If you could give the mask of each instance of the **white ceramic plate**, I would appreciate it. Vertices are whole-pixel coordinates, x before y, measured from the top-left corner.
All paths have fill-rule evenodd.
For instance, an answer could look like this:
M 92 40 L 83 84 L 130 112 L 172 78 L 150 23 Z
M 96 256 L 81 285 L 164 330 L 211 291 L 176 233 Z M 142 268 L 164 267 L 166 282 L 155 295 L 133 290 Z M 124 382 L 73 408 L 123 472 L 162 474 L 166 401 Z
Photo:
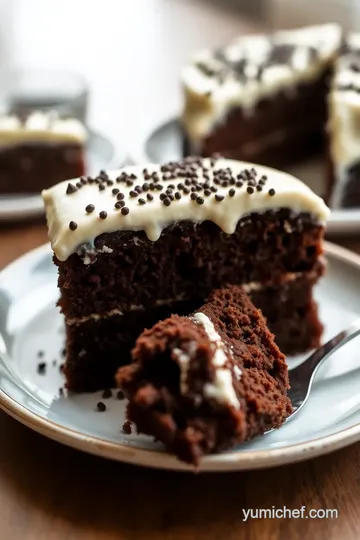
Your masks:
M 182 156 L 182 139 L 179 121 L 175 117 L 159 125 L 145 140 L 140 146 L 138 153 L 132 156 L 132 160 L 136 163 L 161 163 L 173 160 L 179 160 Z M 325 192 L 324 185 L 325 167 L 323 162 L 319 159 L 314 159 L 301 165 L 288 169 L 288 171 L 307 183 L 316 192 L 321 195 Z M 330 234 L 346 234 L 360 232 L 360 207 L 359 209 L 341 210 L 334 210 L 331 215 L 328 222 L 327 231 Z
M 164 451 L 161 445 L 142 435 L 122 435 L 125 403 L 114 398 L 101 399 L 101 393 L 59 397 L 59 387 L 64 383 L 59 368 L 64 339 L 62 318 L 54 306 L 58 295 L 56 284 L 56 270 L 51 260 L 51 253 L 48 246 L 43 246 L 18 259 L 0 274 L 0 406 L 13 417 L 33 429 L 53 439 L 79 449 L 105 457 L 141 465 L 185 470 L 189 468 Z M 201 464 L 202 471 L 220 471 L 259 468 L 297 461 L 329 452 L 360 439 L 360 371 L 359 342 L 355 340 L 335 354 L 319 372 L 308 404 L 294 419 L 277 431 L 221 454 L 204 458 Z M 327 244 L 328 273 L 315 290 L 324 324 L 326 340 L 353 321 L 360 314 L 360 257 L 332 244 Z M 38 362 L 44 360 L 48 364 L 45 376 L 37 373 Z M 106 412 L 96 412 L 96 403 L 101 400 L 107 404 Z M 289 358 L 291 368 L 302 358 Z M 44 351 L 44 357 L 39 359 L 36 353 L 40 350 Z
M 89 134 L 86 151 L 87 170 L 87 174 L 96 174 L 102 169 L 111 169 L 118 168 L 124 164 L 127 156 L 123 151 L 115 153 L 114 147 L 111 141 L 95 131 L 89 130 Z M 18 221 L 41 215 L 44 211 L 43 203 L 40 195 L 36 194 L 29 195 L 25 194 L 15 194 L 13 195 L 0 195 L 0 221 Z

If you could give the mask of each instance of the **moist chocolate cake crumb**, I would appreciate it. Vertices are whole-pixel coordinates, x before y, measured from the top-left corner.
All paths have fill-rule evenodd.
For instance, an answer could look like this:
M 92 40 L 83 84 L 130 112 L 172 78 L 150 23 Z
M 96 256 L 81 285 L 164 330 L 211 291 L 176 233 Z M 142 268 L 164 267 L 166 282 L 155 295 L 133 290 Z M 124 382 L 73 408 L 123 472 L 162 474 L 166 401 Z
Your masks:
M 127 435 L 133 434 L 132 433 L 132 427 L 131 422 L 127 420 L 128 421 L 125 421 L 122 427 L 122 432 Z
M 100 401 L 101 402 L 98 402 L 96 407 L 98 412 L 102 412 L 106 411 L 106 407 L 107 408 L 105 404 L 104 403 Z
M 112 390 L 109 388 L 106 389 L 105 388 L 102 394 L 103 399 L 107 399 L 111 398 L 113 394 L 112 395 Z
M 46 372 L 47 365 L 46 362 L 40 362 L 37 367 L 37 371 L 40 375 L 44 375 Z
M 289 386 L 288 371 L 285 357 L 279 350 L 261 312 L 257 310 L 241 287 L 233 286 L 215 291 L 210 295 L 209 301 L 188 317 L 173 316 L 158 323 L 139 337 L 132 352 L 132 364 L 120 368 L 116 377 L 117 383 L 128 399 L 127 419 L 135 424 L 138 432 L 150 435 L 164 443 L 168 450 L 184 461 L 197 466 L 201 456 L 223 450 L 250 439 L 271 429 L 280 427 L 291 412 L 291 404 L 286 394 Z

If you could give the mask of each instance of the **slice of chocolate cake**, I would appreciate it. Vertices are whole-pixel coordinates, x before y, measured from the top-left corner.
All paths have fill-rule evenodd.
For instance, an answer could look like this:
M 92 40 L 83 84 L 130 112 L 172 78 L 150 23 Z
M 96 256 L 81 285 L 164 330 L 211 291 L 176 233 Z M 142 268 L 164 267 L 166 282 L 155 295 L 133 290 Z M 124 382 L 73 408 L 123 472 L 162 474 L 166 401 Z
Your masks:
M 185 102 L 182 120 L 185 136 L 185 154 L 198 153 L 206 157 L 217 151 L 228 157 L 256 162 L 281 168 L 300 159 L 311 155 L 323 147 L 325 122 L 327 117 L 326 100 L 329 76 L 332 70 L 332 64 L 341 44 L 342 34 L 340 27 L 336 23 L 277 32 L 270 35 L 242 36 L 219 50 L 205 50 L 198 53 L 182 72 L 182 80 Z
M 342 54 L 337 61 L 332 87 L 329 97 L 329 121 L 328 125 L 330 153 L 329 158 L 329 184 L 330 203 L 333 208 L 349 207 L 360 207 L 360 34 L 354 34 L 348 38 Z
M 244 285 L 273 325 L 281 328 L 279 346 L 297 353 L 317 344 L 320 334 L 312 299 L 312 287 L 323 272 L 322 252 L 324 225 L 329 212 L 325 203 L 300 181 L 289 175 L 269 168 L 224 159 L 188 157 L 181 162 L 128 168 L 107 173 L 103 172 L 97 177 L 61 183 L 43 192 L 54 259 L 59 271 L 60 307 L 65 317 L 67 338 L 67 356 L 65 366 L 68 387 L 75 390 L 91 390 L 112 386 L 116 367 L 129 362 L 129 353 L 142 329 L 173 313 L 189 314 L 205 302 L 212 290 L 229 284 Z
M 198 466 L 201 456 L 226 449 L 281 425 L 291 411 L 291 404 L 286 394 L 289 386 L 287 365 L 284 356 L 274 342 L 274 337 L 267 328 L 264 318 L 240 287 L 234 286 L 212 292 L 207 303 L 189 317 L 174 316 L 157 324 L 138 338 L 132 353 L 133 364 L 119 369 L 116 379 L 119 386 L 129 400 L 127 411 L 128 419 L 136 425 L 138 431 L 153 436 L 164 443 L 168 450 L 187 462 Z
M 17 116 L 0 116 L 0 193 L 34 193 L 39 192 L 43 189 L 68 178 L 75 178 L 85 174 L 85 164 L 84 145 L 87 136 L 85 128 L 78 120 L 60 118 L 56 112 L 35 112 L 23 119 Z

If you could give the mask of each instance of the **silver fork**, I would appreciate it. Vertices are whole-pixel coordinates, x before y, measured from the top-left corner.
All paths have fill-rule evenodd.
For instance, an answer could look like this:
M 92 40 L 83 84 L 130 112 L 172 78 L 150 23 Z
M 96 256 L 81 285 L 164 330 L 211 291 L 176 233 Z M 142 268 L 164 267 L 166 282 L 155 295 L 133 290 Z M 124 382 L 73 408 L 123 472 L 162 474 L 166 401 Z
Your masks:
M 286 419 L 288 421 L 293 418 L 306 403 L 309 397 L 316 373 L 321 365 L 337 350 L 360 334 L 360 318 L 355 321 L 346 329 L 342 331 L 325 344 L 319 348 L 302 363 L 298 366 L 289 372 L 290 382 L 291 388 L 288 393 L 293 409 L 293 413 Z

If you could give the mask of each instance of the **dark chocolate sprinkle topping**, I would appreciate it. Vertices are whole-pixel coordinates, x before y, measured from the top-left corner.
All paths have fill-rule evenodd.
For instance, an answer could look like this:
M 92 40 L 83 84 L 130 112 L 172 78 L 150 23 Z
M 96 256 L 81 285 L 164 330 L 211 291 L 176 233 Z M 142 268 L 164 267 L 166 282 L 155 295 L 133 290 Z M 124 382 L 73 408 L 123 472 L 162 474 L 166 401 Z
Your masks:
M 85 209 L 87 213 L 91 213 L 95 210 L 95 206 L 92 204 L 88 204 L 90 205 L 87 205 Z
M 76 222 L 74 221 L 70 221 L 69 225 L 69 229 L 73 231 L 75 231 L 76 230 L 78 226 Z
M 107 213 L 106 211 L 102 211 L 99 213 L 99 217 L 104 220 L 105 219 L 107 218 Z
M 73 184 L 69 183 L 68 183 L 67 187 L 66 192 L 67 195 L 71 194 L 77 191 L 77 189 Z
M 106 405 L 102 402 L 98 402 L 97 405 L 97 411 L 102 412 L 106 411 Z

